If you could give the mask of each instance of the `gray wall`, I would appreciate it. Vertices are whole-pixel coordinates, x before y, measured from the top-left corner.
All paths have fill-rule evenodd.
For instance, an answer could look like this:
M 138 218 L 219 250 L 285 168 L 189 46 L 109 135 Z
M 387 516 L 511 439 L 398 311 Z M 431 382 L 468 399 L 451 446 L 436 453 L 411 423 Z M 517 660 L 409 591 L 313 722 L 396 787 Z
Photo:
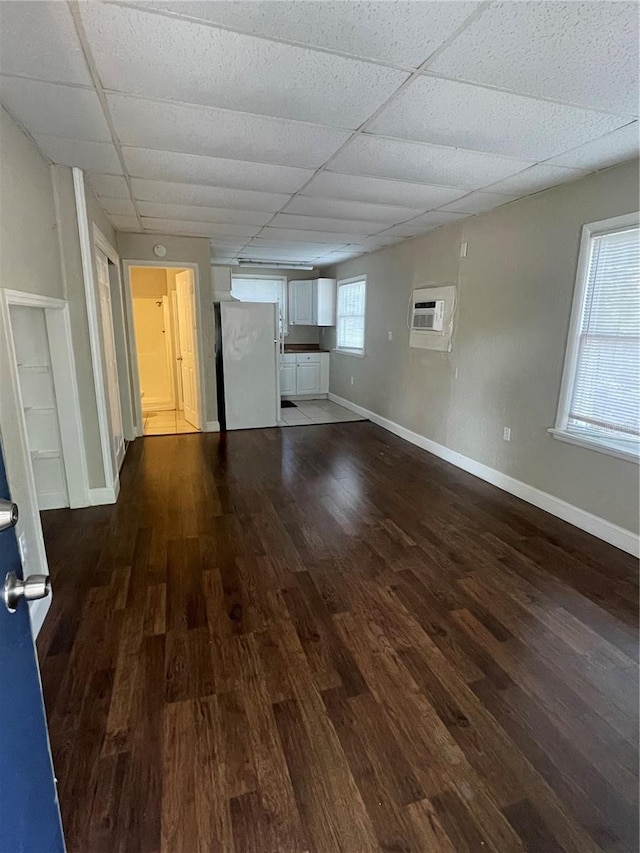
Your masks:
M 632 161 L 439 229 L 432 233 L 342 264 L 327 273 L 342 279 L 364 273 L 368 274 L 366 356 L 362 359 L 332 352 L 330 384 L 331 391 L 426 437 L 629 530 L 638 531 L 638 465 L 553 439 L 547 430 L 554 425 L 566 345 L 582 224 L 638 210 L 638 163 Z M 438 353 L 408 348 L 407 307 L 412 289 L 434 282 L 458 284 L 458 306 L 451 353 Z M 336 334 L 331 330 L 321 335 L 321 343 L 334 347 Z M 503 425 L 512 428 L 510 444 L 502 440 Z M 460 259 L 460 242 L 468 241 L 468 257 Z

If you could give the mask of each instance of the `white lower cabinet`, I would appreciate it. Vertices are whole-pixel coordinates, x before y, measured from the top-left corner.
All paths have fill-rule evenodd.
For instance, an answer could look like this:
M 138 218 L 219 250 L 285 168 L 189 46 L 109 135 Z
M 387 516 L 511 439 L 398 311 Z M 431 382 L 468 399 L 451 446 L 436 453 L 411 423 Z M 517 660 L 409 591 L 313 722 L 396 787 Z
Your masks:
M 281 396 L 291 397 L 302 396 L 324 396 L 328 394 L 329 386 L 329 353 L 318 352 L 316 353 L 285 353 L 282 357 L 280 381 Z
M 283 362 L 281 366 L 280 377 L 280 391 L 282 396 L 295 395 L 296 393 L 296 363 L 285 363 Z

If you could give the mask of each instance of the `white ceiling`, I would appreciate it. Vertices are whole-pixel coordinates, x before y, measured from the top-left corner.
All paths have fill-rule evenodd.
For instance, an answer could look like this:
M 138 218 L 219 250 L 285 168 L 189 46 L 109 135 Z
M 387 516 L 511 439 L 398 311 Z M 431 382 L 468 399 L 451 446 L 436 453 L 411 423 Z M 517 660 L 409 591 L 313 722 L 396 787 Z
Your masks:
M 185 2 L 110 3 L 0 2 L 0 100 L 52 161 L 84 168 L 103 208 L 118 230 L 208 237 L 216 260 L 244 257 L 256 260 L 328 264 L 371 251 L 638 155 L 638 4 L 634 2 L 512 2 L 468 2 L 336 0 Z

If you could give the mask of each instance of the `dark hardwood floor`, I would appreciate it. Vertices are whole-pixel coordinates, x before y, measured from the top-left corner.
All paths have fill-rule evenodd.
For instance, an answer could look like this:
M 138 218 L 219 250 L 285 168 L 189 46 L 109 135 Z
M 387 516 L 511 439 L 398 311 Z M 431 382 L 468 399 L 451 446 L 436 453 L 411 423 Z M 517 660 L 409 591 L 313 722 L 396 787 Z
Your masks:
M 183 435 L 141 439 L 130 446 L 122 474 L 122 491 L 117 506 L 43 514 L 55 596 L 38 644 L 65 830 L 70 853 L 214 853 L 425 851 L 638 851 L 638 706 L 637 565 L 635 559 L 364 422 L 214 435 Z

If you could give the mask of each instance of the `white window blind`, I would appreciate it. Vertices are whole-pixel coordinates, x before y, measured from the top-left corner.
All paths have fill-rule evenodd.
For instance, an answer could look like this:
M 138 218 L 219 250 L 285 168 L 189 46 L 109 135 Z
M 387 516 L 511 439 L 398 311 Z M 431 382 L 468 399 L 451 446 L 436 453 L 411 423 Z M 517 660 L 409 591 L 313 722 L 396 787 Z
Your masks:
M 583 302 L 574 379 L 565 429 L 570 432 L 615 448 L 637 453 L 640 431 L 640 231 L 637 226 L 591 236 L 585 293 Z
M 364 354 L 365 328 L 366 279 L 360 279 L 343 282 L 338 282 L 337 297 L 337 349 L 356 354 Z
M 286 332 L 286 279 L 281 277 L 267 278 L 253 278 L 232 276 L 231 296 L 243 302 L 266 303 L 278 303 L 280 311 L 280 321 L 281 331 Z

